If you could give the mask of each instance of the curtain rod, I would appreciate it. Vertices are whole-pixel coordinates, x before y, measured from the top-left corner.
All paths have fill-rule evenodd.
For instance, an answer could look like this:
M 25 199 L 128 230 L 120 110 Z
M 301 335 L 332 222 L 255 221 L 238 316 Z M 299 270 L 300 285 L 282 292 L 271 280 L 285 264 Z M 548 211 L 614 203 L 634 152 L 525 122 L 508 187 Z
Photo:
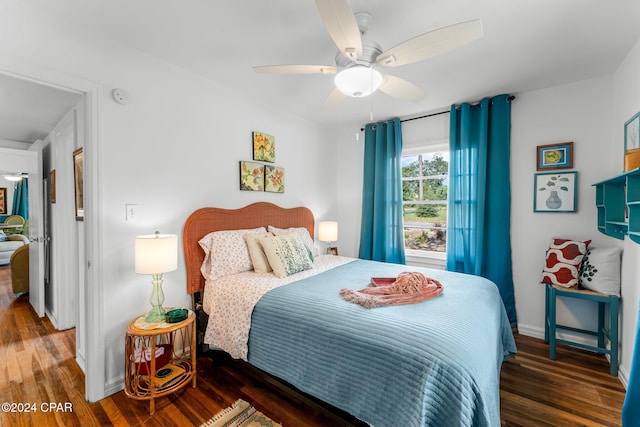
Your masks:
M 440 112 L 428 114 L 416 117 L 404 119 L 401 119 L 400 122 L 403 123 L 409 121 L 431 117 L 450 113 L 450 110 L 446 110 Z M 508 103 L 516 99 L 516 95 L 512 95 L 507 98 Z M 359 131 L 364 131 L 365 127 L 361 127 Z M 481 101 L 477 101 L 479 102 L 473 102 L 468 104 L 476 104 Z

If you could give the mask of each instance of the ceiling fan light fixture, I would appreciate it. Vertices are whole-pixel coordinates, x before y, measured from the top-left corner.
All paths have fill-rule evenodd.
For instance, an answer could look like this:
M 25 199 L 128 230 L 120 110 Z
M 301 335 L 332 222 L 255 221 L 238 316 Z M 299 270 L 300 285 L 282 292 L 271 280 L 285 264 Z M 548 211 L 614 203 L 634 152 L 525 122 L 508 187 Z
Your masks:
M 337 88 L 344 94 L 351 97 L 365 97 L 376 91 L 382 83 L 383 79 L 382 75 L 376 70 L 371 67 L 361 65 L 357 65 L 341 71 L 337 74 L 334 81 Z

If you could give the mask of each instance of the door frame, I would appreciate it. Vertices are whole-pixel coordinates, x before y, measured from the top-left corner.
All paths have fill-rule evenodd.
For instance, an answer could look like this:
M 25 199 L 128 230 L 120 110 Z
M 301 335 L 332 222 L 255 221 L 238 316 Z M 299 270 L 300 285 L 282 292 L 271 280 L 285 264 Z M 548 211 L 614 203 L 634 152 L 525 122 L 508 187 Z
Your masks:
M 51 69 L 34 65 L 14 58 L 0 57 L 0 72 L 31 81 L 36 83 L 82 94 L 84 101 L 84 161 L 85 257 L 83 261 L 84 281 L 86 287 L 84 305 L 79 300 L 79 309 L 86 322 L 83 340 L 86 346 L 85 365 L 85 398 L 92 403 L 105 397 L 105 350 L 103 320 L 103 287 L 101 238 L 102 234 L 102 217 L 100 200 L 101 194 L 100 165 L 98 160 L 100 156 L 99 108 L 102 85 L 98 83 Z

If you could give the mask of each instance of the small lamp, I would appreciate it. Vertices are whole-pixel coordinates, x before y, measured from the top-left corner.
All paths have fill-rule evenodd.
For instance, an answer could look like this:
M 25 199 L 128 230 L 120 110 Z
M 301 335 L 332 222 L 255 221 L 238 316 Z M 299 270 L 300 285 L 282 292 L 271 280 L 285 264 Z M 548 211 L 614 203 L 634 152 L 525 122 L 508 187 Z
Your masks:
M 320 241 L 326 242 L 328 246 L 327 249 L 327 254 L 331 253 L 330 246 L 331 242 L 338 241 L 338 223 L 333 221 L 324 221 L 319 223 L 318 237 Z
M 162 306 L 165 298 L 162 288 L 163 278 L 163 273 L 176 270 L 178 261 L 177 250 L 177 235 L 160 234 L 157 232 L 152 235 L 137 236 L 135 239 L 135 272 L 139 274 L 152 274 L 152 279 L 153 289 L 150 300 L 152 307 L 145 320 L 152 323 L 165 321 L 165 311 Z

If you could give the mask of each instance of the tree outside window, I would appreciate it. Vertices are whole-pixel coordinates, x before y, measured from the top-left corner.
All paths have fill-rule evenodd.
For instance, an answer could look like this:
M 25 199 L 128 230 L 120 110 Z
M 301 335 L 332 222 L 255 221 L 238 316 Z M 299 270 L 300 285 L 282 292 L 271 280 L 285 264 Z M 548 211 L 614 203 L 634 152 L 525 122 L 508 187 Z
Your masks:
M 447 151 L 437 153 L 425 153 L 414 155 L 405 155 L 402 159 L 403 197 L 405 244 L 406 249 L 441 252 L 446 252 L 447 199 L 448 193 L 448 175 L 449 155 Z

